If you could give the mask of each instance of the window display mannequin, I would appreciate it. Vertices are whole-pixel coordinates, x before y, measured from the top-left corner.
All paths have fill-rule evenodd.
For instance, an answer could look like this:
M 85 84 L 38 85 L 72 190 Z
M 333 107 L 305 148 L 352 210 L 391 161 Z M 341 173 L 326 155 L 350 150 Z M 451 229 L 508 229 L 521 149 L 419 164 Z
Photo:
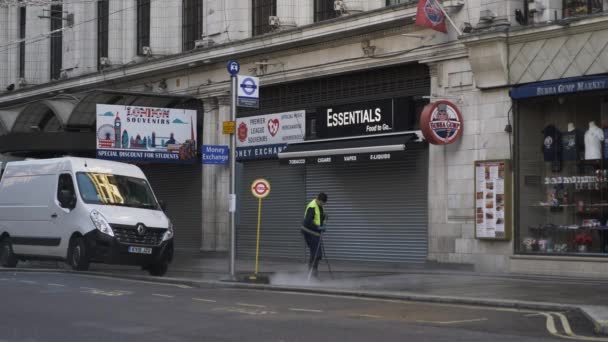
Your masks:
M 594 121 L 590 121 L 589 124 L 589 128 L 586 132 L 584 136 L 585 148 L 585 160 L 596 160 L 602 158 L 602 146 L 604 142 L 604 133 L 602 129 L 598 127 Z
M 573 161 L 583 159 L 584 141 L 584 133 L 579 129 L 575 127 L 574 123 L 570 122 L 568 125 L 567 132 L 563 133 L 562 138 L 562 152 L 563 160 Z
M 552 124 L 550 124 L 543 129 L 542 132 L 544 136 L 542 150 L 543 148 L 544 161 L 560 161 L 562 154 L 562 134 L 560 130 Z

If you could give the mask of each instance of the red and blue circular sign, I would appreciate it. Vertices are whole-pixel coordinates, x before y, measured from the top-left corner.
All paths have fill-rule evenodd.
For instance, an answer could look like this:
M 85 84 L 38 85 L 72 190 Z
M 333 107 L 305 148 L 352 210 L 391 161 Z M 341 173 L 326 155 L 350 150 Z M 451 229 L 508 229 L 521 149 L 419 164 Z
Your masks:
M 251 189 L 253 195 L 257 198 L 262 199 L 268 196 L 270 192 L 270 184 L 267 180 L 263 179 L 257 179 L 252 182 Z
M 245 77 L 242 81 L 240 85 L 239 85 L 245 94 L 249 96 L 253 95 L 258 87 L 255 81 L 255 80 L 250 77 Z
M 420 124 L 422 132 L 425 138 L 429 143 L 437 145 L 445 145 L 454 143 L 462 135 L 463 129 L 463 122 L 462 115 L 458 107 L 450 101 L 441 100 L 425 106 L 422 112 L 420 120 Z

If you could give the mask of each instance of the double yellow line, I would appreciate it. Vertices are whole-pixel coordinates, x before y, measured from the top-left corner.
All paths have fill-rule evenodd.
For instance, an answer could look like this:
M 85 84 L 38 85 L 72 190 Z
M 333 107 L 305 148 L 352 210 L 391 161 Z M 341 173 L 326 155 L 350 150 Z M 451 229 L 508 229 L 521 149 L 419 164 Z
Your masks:
M 608 338 L 589 336 L 585 336 L 577 335 L 573 332 L 571 327 L 567 318 L 564 314 L 556 312 L 540 312 L 534 315 L 541 315 L 546 317 L 546 328 L 548 332 L 552 335 L 560 338 L 581 341 L 589 341 L 608 342 Z M 556 321 L 554 316 L 558 318 L 560 322 L 563 329 L 564 333 L 559 332 L 556 325 Z

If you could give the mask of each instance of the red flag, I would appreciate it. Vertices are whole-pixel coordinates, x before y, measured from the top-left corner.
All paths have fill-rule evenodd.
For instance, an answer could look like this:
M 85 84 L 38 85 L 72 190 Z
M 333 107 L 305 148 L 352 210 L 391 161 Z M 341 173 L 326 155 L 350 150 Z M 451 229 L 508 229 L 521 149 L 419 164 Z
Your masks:
M 416 20 L 415 24 L 418 26 L 427 27 L 440 32 L 447 33 L 446 20 L 445 14 L 436 0 L 419 0 L 417 9 Z

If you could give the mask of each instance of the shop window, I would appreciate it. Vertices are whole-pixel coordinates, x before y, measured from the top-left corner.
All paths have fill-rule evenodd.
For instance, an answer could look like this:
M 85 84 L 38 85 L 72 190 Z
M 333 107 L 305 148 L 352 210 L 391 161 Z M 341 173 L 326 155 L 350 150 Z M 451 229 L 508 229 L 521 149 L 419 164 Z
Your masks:
M 608 97 L 597 94 L 578 95 L 572 96 L 548 97 L 518 102 L 517 127 L 517 184 L 516 192 L 518 241 L 517 250 L 521 253 L 576 255 L 608 255 L 608 145 L 605 140 L 608 135 Z
M 318 22 L 338 17 L 338 12 L 334 8 L 334 0 L 314 0 L 314 22 Z
M 203 30 L 203 5 L 201 0 L 182 0 L 182 47 L 183 51 L 188 51 L 194 49 L 196 40 L 200 40 L 202 38 Z
M 101 70 L 102 67 L 101 62 L 102 58 L 108 58 L 109 36 L 109 0 L 99 0 L 97 3 L 98 8 L 97 27 L 98 36 L 97 47 L 97 54 L 98 70 Z
M 563 0 L 563 16 L 566 17 L 578 16 L 599 13 L 604 11 L 603 6 L 603 0 Z
M 19 8 L 19 39 L 21 40 L 19 44 L 19 78 L 25 78 L 25 48 L 26 28 L 26 7 L 24 6 Z
M 57 80 L 60 78 L 62 66 L 62 41 L 63 35 L 61 29 L 63 26 L 63 5 L 52 5 L 50 15 L 50 28 L 51 32 L 50 39 L 50 80 Z
M 150 13 L 151 9 L 150 0 L 137 0 L 137 55 L 145 55 L 144 47 L 150 47 Z
M 254 36 L 260 35 L 271 32 L 272 28 L 269 24 L 269 17 L 276 16 L 277 0 L 252 0 L 253 15 L 252 22 L 253 28 L 253 32 L 252 30 Z

